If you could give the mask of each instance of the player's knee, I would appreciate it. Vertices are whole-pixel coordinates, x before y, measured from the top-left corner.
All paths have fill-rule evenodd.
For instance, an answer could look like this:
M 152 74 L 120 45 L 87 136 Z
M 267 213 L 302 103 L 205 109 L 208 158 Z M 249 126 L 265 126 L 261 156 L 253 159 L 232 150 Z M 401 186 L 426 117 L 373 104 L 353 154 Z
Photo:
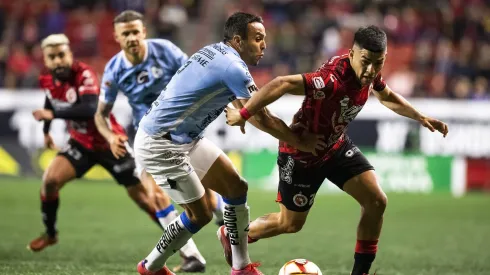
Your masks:
M 377 214 L 381 215 L 384 213 L 387 206 L 388 199 L 385 193 L 380 193 L 375 196 L 371 199 L 369 200 L 365 203 L 363 205 L 364 210 L 373 214 Z
M 212 209 L 207 208 L 201 210 L 197 212 L 193 212 L 186 210 L 187 215 L 192 223 L 196 224 L 202 227 L 208 224 L 213 218 L 213 214 L 211 210 Z
M 242 197 L 247 195 L 248 189 L 248 184 L 246 180 L 241 177 L 240 177 L 234 182 L 230 182 L 227 186 L 227 194 L 220 194 L 224 197 L 229 199 L 238 198 Z
M 59 187 L 62 183 L 58 178 L 52 175 L 48 174 L 43 177 L 43 184 L 44 192 L 47 194 L 53 194 L 57 192 L 58 192 Z
M 282 221 L 281 219 L 281 228 L 284 233 L 295 233 L 299 232 L 303 228 L 304 222 L 296 220 L 294 220 L 296 221 L 283 219 Z

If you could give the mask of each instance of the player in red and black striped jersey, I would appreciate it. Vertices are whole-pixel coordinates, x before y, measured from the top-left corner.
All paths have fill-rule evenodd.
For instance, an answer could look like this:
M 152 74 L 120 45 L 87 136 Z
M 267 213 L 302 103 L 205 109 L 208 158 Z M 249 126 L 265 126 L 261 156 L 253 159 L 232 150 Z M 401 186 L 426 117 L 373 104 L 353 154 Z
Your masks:
M 286 233 L 297 233 L 304 224 L 317 192 L 324 180 L 328 179 L 354 198 L 361 205 L 362 211 L 361 217 L 357 230 L 357 238 L 352 275 L 368 274 L 376 254 L 387 198 L 378 183 L 372 166 L 346 134 L 347 127 L 360 111 L 366 102 L 370 93 L 374 94 L 382 104 L 400 115 L 413 119 L 433 132 L 439 130 L 445 137 L 449 130 L 445 123 L 421 114 L 401 96 L 391 90 L 383 80 L 380 72 L 384 64 L 387 52 L 387 43 L 386 34 L 379 27 L 371 26 L 357 30 L 353 45 L 348 54 L 334 57 L 325 63 L 315 72 L 276 78 L 261 89 L 247 102 L 241 110 L 227 109 L 227 124 L 241 126 L 244 133 L 245 121 L 266 106 L 287 93 L 305 96 L 301 109 L 294 115 L 293 126 L 297 133 L 307 132 L 324 135 L 325 148 L 316 150 L 316 154 L 301 151 L 286 143 L 280 141 L 278 163 L 280 174 L 279 190 L 277 200 L 280 204 L 280 212 L 266 215 L 250 223 L 249 242 Z
M 39 78 L 40 86 L 46 94 L 45 108 L 36 110 L 32 113 L 36 120 L 45 122 L 44 126 L 45 142 L 46 147 L 54 149 L 56 148 L 49 133 L 50 124 L 53 119 L 62 119 L 66 121 L 70 136 L 68 144 L 53 160 L 43 175 L 43 184 L 41 190 L 41 208 L 46 232 L 29 243 L 28 248 L 33 251 L 40 251 L 50 245 L 57 243 L 56 219 L 59 202 L 59 190 L 68 182 L 76 178 L 82 177 L 92 166 L 99 164 L 105 168 L 119 184 L 123 185 L 132 199 L 158 223 L 158 219 L 155 215 L 155 203 L 151 200 L 147 190 L 135 175 L 135 163 L 133 157 L 128 154 L 119 158 L 114 157 L 107 142 L 98 131 L 93 118 L 97 108 L 99 92 L 99 82 L 93 70 L 86 64 L 73 60 L 68 38 L 62 34 L 53 34 L 43 40 L 42 45 L 45 67 Z M 112 131 L 121 135 L 126 135 L 111 113 L 109 118 Z

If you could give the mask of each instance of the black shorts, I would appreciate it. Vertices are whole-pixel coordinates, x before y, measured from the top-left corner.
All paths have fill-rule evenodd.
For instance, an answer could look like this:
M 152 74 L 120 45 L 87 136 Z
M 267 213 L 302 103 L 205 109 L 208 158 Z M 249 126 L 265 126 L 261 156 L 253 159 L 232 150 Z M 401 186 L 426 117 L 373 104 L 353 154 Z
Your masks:
M 110 150 L 102 151 L 96 151 L 88 150 L 75 140 L 70 139 L 66 147 L 61 151 L 58 154 L 68 159 L 75 169 L 77 178 L 81 177 L 91 168 L 98 163 L 107 170 L 119 184 L 126 187 L 138 184 L 140 183 L 139 179 L 135 176 L 135 163 L 134 159 L 130 154 L 126 154 L 123 158 L 117 159 L 115 158 Z
M 278 191 L 277 202 L 281 202 L 287 209 L 297 212 L 303 212 L 309 210 L 313 204 L 315 195 L 326 178 L 343 190 L 343 186 L 349 179 L 366 171 L 375 169 L 373 167 L 362 153 L 352 142 L 347 136 L 344 144 L 326 161 L 317 165 L 305 167 L 305 164 L 292 158 L 292 156 L 286 153 L 280 153 L 277 160 L 280 177 Z

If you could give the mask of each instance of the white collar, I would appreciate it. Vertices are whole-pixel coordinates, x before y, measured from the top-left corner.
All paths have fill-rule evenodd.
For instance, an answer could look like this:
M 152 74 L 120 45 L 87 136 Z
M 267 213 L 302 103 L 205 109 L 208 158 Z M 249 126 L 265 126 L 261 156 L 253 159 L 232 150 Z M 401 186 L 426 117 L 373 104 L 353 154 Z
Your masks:
M 130 68 L 134 66 L 128 59 L 125 54 L 124 51 L 121 51 L 122 57 L 123 57 L 123 61 L 126 67 L 126 68 Z M 144 44 L 146 49 L 144 57 L 142 61 L 143 62 L 147 60 L 149 53 L 149 49 L 147 41 L 145 39 Z

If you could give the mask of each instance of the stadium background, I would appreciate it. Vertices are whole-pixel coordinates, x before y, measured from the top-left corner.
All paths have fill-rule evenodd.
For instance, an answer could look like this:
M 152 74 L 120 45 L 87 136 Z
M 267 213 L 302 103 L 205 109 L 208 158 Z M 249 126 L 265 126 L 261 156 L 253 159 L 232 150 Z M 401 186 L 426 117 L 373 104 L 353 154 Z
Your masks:
M 31 111 L 43 105 L 44 95 L 37 87 L 37 77 L 42 66 L 40 40 L 50 34 L 64 32 L 70 38 L 75 57 L 90 64 L 101 76 L 105 64 L 119 49 L 112 37 L 112 18 L 126 8 L 145 13 L 149 37 L 168 38 L 189 54 L 206 44 L 221 40 L 222 26 L 228 15 L 238 10 L 256 13 L 264 17 L 267 34 L 267 53 L 258 67 L 250 68 L 256 82 L 260 87 L 275 76 L 315 70 L 328 57 L 346 52 L 358 27 L 368 24 L 375 24 L 384 28 L 389 36 L 388 60 L 382 73 L 388 84 L 426 114 L 447 121 L 450 131 L 445 139 L 404 118 L 394 115 L 375 100 L 370 100 L 350 127 L 349 134 L 376 167 L 380 182 L 390 198 L 380 250 L 375 266 L 381 268 L 380 274 L 488 274 L 490 269 L 489 234 L 490 228 L 490 87 L 490 3 L 483 0 L 419 1 L 388 0 L 368 1 L 341 0 L 329 1 L 291 0 L 246 1 L 206 0 L 87 0 L 83 1 L 67 0 L 1 0 L 0 5 L 0 233 L 0 274 L 134 274 L 134 264 L 147 253 L 159 236 L 158 229 L 137 210 L 102 169 L 95 167 L 83 180 L 64 189 L 61 196 L 62 204 L 59 215 L 61 243 L 37 256 L 24 251 L 25 244 L 41 230 L 38 195 L 42 172 L 56 152 L 43 149 L 42 125 L 32 118 Z M 263 261 L 265 274 L 275 274 L 282 264 L 292 258 L 305 257 L 314 261 L 329 274 L 348 274 L 351 261 L 358 208 L 354 202 L 327 182 L 317 199 L 309 221 L 302 232 L 295 236 L 283 236 L 251 245 L 252 257 Z M 207 130 L 207 136 L 227 152 L 251 186 L 250 202 L 253 218 L 277 209 L 273 201 L 278 176 L 275 164 L 277 141 L 249 126 L 245 136 L 238 130 L 226 126 L 222 116 Z M 208 274 L 227 274 L 213 231 L 210 226 L 195 238 L 209 264 Z M 275 102 L 270 108 L 287 122 L 301 103 L 301 98 L 290 96 Z M 131 131 L 130 110 L 124 97 L 119 96 L 115 110 L 117 119 Z M 50 131 L 59 147 L 68 139 L 63 122 L 54 121 Z

